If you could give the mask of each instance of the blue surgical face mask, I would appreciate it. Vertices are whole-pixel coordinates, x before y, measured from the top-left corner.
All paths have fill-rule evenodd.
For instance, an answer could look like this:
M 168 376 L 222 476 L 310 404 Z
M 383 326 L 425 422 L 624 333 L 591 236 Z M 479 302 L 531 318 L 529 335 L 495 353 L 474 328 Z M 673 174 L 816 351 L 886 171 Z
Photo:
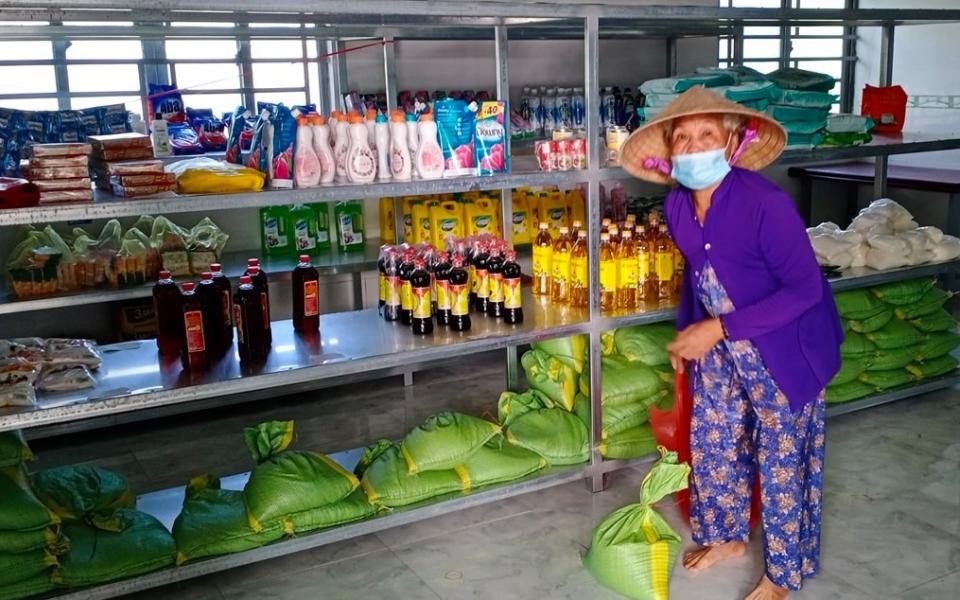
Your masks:
M 681 185 L 692 190 L 706 189 L 724 178 L 731 169 L 726 157 L 725 147 L 711 150 L 672 156 L 672 162 L 671 177 Z

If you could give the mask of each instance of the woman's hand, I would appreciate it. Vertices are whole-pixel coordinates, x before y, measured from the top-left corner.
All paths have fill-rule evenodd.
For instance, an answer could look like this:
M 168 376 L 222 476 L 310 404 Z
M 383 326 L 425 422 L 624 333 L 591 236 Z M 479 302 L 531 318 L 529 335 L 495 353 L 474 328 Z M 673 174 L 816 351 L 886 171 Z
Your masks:
M 679 374 L 683 374 L 685 371 L 685 360 L 678 354 L 670 350 L 668 345 L 668 352 L 670 361 L 673 369 L 675 373 Z
M 723 328 L 719 318 L 712 318 L 691 325 L 679 333 L 675 339 L 667 348 L 676 370 L 675 356 L 683 359 L 695 361 L 701 359 L 711 349 L 724 338 Z

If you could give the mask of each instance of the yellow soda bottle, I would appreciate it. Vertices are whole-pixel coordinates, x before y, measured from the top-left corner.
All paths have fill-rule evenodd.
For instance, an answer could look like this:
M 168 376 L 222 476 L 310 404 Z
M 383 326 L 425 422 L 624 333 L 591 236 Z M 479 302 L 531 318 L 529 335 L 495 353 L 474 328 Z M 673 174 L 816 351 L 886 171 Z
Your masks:
M 617 276 L 617 260 L 612 246 L 610 242 L 610 233 L 602 233 L 599 254 L 600 263 L 599 267 L 600 289 L 600 302 L 601 310 L 606 311 L 613 310 L 616 306 Z
M 552 262 L 552 239 L 549 232 L 549 222 L 541 221 L 539 225 L 539 232 L 534 242 L 532 263 L 533 283 L 532 291 L 534 295 L 550 297 L 551 292 Z
M 621 241 L 617 253 L 618 284 L 617 297 L 617 306 L 620 308 L 635 309 L 637 305 L 638 275 L 638 264 L 632 230 L 627 229 L 623 232 Z
M 659 225 L 657 241 L 655 262 L 656 266 L 656 273 L 658 284 L 658 291 L 657 298 L 660 300 L 668 300 L 672 298 L 673 294 L 674 254 L 672 242 L 667 232 L 666 225 Z
M 589 259 L 587 239 L 587 231 L 580 229 L 571 250 L 570 305 L 576 307 L 586 307 L 589 303 L 589 273 L 588 269 Z
M 559 303 L 568 303 L 570 294 L 571 264 L 571 257 L 572 245 L 567 227 L 563 226 L 559 228 L 559 236 L 554 244 L 551 261 L 552 279 L 552 300 Z

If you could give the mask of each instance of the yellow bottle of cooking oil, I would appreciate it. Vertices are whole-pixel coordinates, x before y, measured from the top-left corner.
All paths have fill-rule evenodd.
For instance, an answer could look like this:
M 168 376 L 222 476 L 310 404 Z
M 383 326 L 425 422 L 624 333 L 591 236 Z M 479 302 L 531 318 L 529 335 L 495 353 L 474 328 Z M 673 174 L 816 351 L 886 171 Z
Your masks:
M 617 305 L 620 308 L 633 309 L 637 308 L 638 272 L 638 264 L 635 245 L 632 231 L 628 229 L 623 232 L 617 255 L 618 280 L 617 297 Z
M 674 298 L 679 298 L 682 289 L 685 266 L 685 260 L 683 255 L 675 243 L 672 243 L 674 254 L 674 268 L 673 287 L 672 294 Z
M 464 235 L 461 209 L 459 204 L 454 201 L 443 201 L 429 206 L 429 212 L 431 243 L 437 248 L 446 248 L 448 236 L 460 237 Z
M 386 244 L 397 244 L 394 211 L 394 202 L 393 198 L 383 197 L 379 201 L 379 219 L 381 235 L 381 241 Z
M 497 224 L 496 207 L 493 201 L 489 198 L 482 197 L 475 200 L 471 203 L 465 205 L 466 215 L 465 223 L 466 225 L 466 235 L 473 236 L 484 234 L 489 234 L 498 237 L 497 232 Z
M 494 230 L 493 235 L 498 238 L 502 238 L 504 229 L 503 230 L 502 215 L 502 199 L 499 191 L 489 192 L 488 199 L 492 203 L 494 218 Z
M 551 235 L 555 238 L 559 235 L 559 231 L 560 227 L 569 227 L 569 221 L 567 211 L 567 205 L 565 197 L 559 192 L 550 192 L 541 194 L 541 209 L 540 222 L 548 222 Z
M 666 225 L 661 224 L 658 228 L 655 262 L 656 266 L 656 273 L 658 284 L 658 291 L 657 298 L 660 300 L 670 300 L 673 296 L 673 285 L 674 263 L 675 259 L 672 241 L 668 235 Z
M 414 243 L 415 236 L 414 231 L 413 209 L 413 205 L 421 199 L 415 196 L 407 196 L 402 199 L 401 205 L 403 212 L 402 216 L 403 226 L 403 240 L 408 243 Z
M 568 303 L 570 294 L 571 260 L 572 243 L 569 234 L 569 229 L 565 226 L 559 228 L 559 236 L 554 244 L 551 261 L 552 281 L 552 287 L 551 300 L 560 303 Z
M 539 231 L 533 245 L 532 269 L 533 281 L 533 286 L 532 290 L 534 295 L 549 297 L 551 293 L 552 261 L 552 255 L 553 247 L 552 238 L 549 232 L 549 226 L 547 222 L 540 222 Z
M 652 245 L 646 233 L 646 228 L 642 225 L 637 228 L 635 247 L 635 252 L 637 259 L 637 269 L 638 279 L 637 296 L 638 304 L 646 301 L 655 300 L 657 295 L 656 284 L 655 270 L 653 262 L 654 250 Z
M 531 220 L 531 229 L 530 233 L 531 237 L 531 241 L 535 238 L 539 230 L 540 216 L 541 212 L 540 205 L 540 194 L 531 190 L 526 192 L 526 196 L 528 209 Z
M 619 246 L 621 240 L 619 227 L 615 224 L 611 224 L 608 229 L 608 231 L 610 238 L 610 243 L 615 253 L 617 253 Z
M 512 242 L 516 245 L 531 243 L 533 235 L 532 234 L 535 229 L 529 208 L 528 198 L 526 194 L 521 192 L 517 192 L 513 194 L 512 203 Z
M 586 206 L 585 201 L 580 189 L 575 188 L 566 192 L 565 196 L 567 201 L 568 215 L 571 224 L 575 221 L 579 221 L 582 223 L 586 221 Z
M 423 200 L 414 203 L 412 206 L 413 242 L 414 244 L 432 243 L 430 209 L 428 201 Z
M 617 259 L 613 248 L 610 242 L 610 233 L 601 233 L 600 240 L 599 254 L 600 302 L 601 310 L 607 311 L 612 310 L 616 307 L 616 296 L 618 279 L 617 268 Z
M 584 307 L 589 305 L 589 250 L 587 242 L 587 231 L 581 229 L 578 233 L 571 250 L 570 283 L 569 305 L 576 307 Z
M 583 228 L 582 221 L 580 220 L 573 220 L 571 227 L 571 239 L 576 240 L 580 232 Z
M 601 222 L 601 233 L 609 233 L 609 228 L 612 224 L 612 218 L 603 218 Z

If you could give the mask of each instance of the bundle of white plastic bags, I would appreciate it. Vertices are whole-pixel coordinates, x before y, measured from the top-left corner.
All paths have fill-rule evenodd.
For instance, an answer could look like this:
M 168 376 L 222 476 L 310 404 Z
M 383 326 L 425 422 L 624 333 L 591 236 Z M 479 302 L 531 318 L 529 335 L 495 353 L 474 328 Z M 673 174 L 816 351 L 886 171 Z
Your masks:
M 875 201 L 860 211 L 848 230 L 841 230 L 836 224 L 829 222 L 808 229 L 808 234 L 820 264 L 842 268 L 865 267 L 883 270 L 960 258 L 960 239 L 946 235 L 936 227 L 920 227 L 909 212 L 895 201 L 884 198 Z

